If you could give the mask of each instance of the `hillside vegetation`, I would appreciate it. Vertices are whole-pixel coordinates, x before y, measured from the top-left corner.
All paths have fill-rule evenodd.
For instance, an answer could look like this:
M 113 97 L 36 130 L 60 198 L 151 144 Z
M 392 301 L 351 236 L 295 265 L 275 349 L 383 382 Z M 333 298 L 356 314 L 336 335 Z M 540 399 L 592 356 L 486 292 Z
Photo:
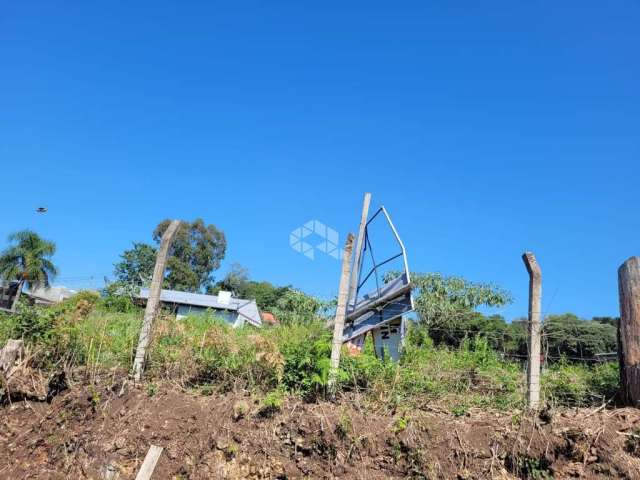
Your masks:
M 324 319 L 312 315 L 294 316 L 292 321 L 274 327 L 234 329 L 212 316 L 194 316 L 178 321 L 173 315 L 163 314 L 157 319 L 144 380 L 150 385 L 167 380 L 183 388 L 204 394 L 242 390 L 261 395 L 266 403 L 275 409 L 288 394 L 312 401 L 324 396 L 328 379 L 331 333 L 324 325 Z M 457 346 L 435 345 L 425 329 L 416 326 L 409 331 L 403 356 L 398 364 L 378 359 L 369 340 L 362 354 L 355 356 L 343 355 L 339 377 L 339 392 L 359 394 L 385 408 L 423 404 L 427 401 L 442 401 L 451 411 L 461 415 L 474 405 L 504 410 L 523 406 L 524 372 L 521 362 L 508 360 L 491 346 L 491 338 L 480 333 L 464 338 Z M 16 315 L 5 315 L 0 322 L 0 344 L 11 338 L 23 338 L 31 355 L 30 365 L 45 372 L 65 371 L 70 382 L 82 376 L 92 378 L 106 371 L 128 371 L 131 366 L 143 313 L 125 297 L 100 297 L 95 293 L 83 292 L 72 299 L 50 308 L 21 305 Z M 543 373 L 542 383 L 544 399 L 548 404 L 576 406 L 597 405 L 615 396 L 618 380 L 617 363 L 588 365 L 562 360 L 551 364 Z

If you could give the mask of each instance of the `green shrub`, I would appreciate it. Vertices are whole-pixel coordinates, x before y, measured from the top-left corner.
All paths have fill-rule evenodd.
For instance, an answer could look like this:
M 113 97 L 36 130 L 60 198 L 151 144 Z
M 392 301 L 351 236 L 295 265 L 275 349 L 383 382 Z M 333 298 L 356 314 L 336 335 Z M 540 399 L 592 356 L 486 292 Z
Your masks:
M 150 350 L 150 359 L 149 366 L 152 374 L 183 378 L 187 384 L 197 385 L 212 384 L 224 390 L 236 388 L 247 388 L 267 391 L 276 387 L 280 384 L 283 373 L 283 359 L 275 342 L 268 337 L 257 333 L 252 327 L 234 329 L 225 321 L 209 315 L 194 315 L 178 321 L 174 317 L 163 318 L 156 326 L 156 335 Z
M 310 398 L 322 392 L 328 380 L 329 365 L 328 361 L 331 350 L 331 334 L 320 322 L 312 322 L 306 325 L 296 324 L 281 326 L 270 330 L 265 334 L 275 341 L 283 358 L 283 367 L 282 384 L 288 390 L 299 394 L 306 398 Z
M 522 401 L 522 371 L 517 364 L 500 359 L 497 353 L 490 348 L 486 340 L 481 337 L 477 337 L 472 340 L 466 339 L 459 348 L 451 350 L 445 347 L 434 347 L 429 341 L 418 346 L 409 342 L 402 358 L 399 369 L 398 386 L 404 396 L 423 396 L 428 398 L 465 396 L 468 402 L 481 406 L 491 406 L 499 408 L 507 408 L 519 405 Z
M 595 397 L 599 397 L 602 401 L 606 401 L 616 396 L 619 391 L 620 385 L 620 374 L 618 362 L 608 362 L 606 363 L 596 365 L 592 370 L 592 374 L 590 380 L 590 387 Z
M 279 411 L 283 405 L 284 399 L 284 392 L 281 390 L 275 390 L 268 393 L 264 398 L 261 403 L 259 414 L 265 416 L 269 416 Z
M 617 362 L 610 362 L 593 366 L 560 360 L 560 362 L 553 364 L 542 375 L 542 392 L 545 399 L 549 404 L 572 406 L 583 406 L 602 403 L 609 400 L 615 396 L 619 388 L 619 371 Z
M 582 406 L 588 404 L 589 396 L 589 381 L 590 373 L 588 367 L 578 364 L 571 364 L 565 361 L 562 361 L 549 367 L 547 371 L 543 374 L 541 383 L 543 396 L 548 403 L 555 405 L 569 405 Z

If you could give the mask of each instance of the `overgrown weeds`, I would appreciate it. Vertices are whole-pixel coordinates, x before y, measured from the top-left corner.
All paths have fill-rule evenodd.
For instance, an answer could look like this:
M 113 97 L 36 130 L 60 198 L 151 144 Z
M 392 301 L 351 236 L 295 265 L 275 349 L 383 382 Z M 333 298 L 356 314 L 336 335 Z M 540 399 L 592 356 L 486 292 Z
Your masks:
M 145 375 L 151 383 L 166 379 L 205 394 L 241 389 L 269 396 L 270 401 L 285 393 L 311 400 L 324 395 L 328 380 L 331 334 L 322 321 L 313 318 L 258 330 L 251 327 L 236 329 L 211 315 L 199 315 L 177 321 L 173 315 L 161 314 L 156 322 Z M 463 415 L 473 406 L 508 409 L 523 405 L 524 377 L 521 364 L 504 360 L 481 335 L 465 339 L 459 347 L 436 347 L 427 335 L 417 329 L 408 336 L 403 357 L 398 364 L 376 358 L 372 342 L 368 339 L 360 356 L 351 356 L 344 353 L 338 378 L 339 388 L 342 393 L 356 392 L 393 408 L 435 400 L 446 402 L 454 415 Z M 17 314 L 0 316 L 0 344 L 11 338 L 23 338 L 37 353 L 35 364 L 43 369 L 83 367 L 91 376 L 108 369 L 130 370 L 142 319 L 142 311 L 128 304 L 84 292 L 72 299 L 50 308 L 21 305 Z M 566 405 L 598 404 L 614 395 L 617 389 L 618 373 L 617 364 L 603 364 L 592 367 L 574 363 L 560 362 L 549 367 L 543 374 L 543 394 L 548 403 Z

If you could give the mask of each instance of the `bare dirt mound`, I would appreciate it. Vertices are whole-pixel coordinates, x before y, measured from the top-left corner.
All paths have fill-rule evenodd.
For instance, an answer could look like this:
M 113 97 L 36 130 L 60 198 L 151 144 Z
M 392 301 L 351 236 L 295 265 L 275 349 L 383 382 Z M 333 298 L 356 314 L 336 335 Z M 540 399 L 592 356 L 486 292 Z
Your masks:
M 420 410 L 381 414 L 359 403 L 359 398 L 343 399 L 339 404 L 325 403 L 308 404 L 289 399 L 275 412 L 249 396 L 234 394 L 203 396 L 168 387 L 145 386 L 136 388 L 116 384 L 108 387 L 76 386 L 55 397 L 51 403 L 24 401 L 0 407 L 0 478 L 82 479 L 133 479 L 151 444 L 165 447 L 152 478 L 160 479 L 249 478 L 346 478 L 351 479 L 432 478 L 478 479 L 483 478 L 617 478 L 640 479 L 640 412 L 632 409 L 606 410 L 568 410 L 545 416 L 545 420 L 524 418 L 519 414 L 490 413 L 474 410 L 458 418 L 431 405 Z

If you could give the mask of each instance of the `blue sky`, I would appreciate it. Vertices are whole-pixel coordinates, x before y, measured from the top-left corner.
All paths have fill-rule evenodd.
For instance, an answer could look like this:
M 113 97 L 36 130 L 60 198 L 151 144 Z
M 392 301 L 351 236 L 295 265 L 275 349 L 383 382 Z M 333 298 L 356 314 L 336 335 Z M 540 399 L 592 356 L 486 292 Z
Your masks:
M 303 222 L 317 218 L 343 235 L 357 228 L 362 192 L 371 190 L 374 204 L 387 206 L 407 246 L 411 268 L 494 282 L 512 292 L 516 302 L 500 312 L 510 318 L 526 314 L 527 277 L 520 256 L 526 248 L 536 252 L 544 273 L 543 306 L 546 312 L 572 311 L 585 317 L 618 313 L 616 269 L 627 257 L 639 253 L 638 177 L 640 173 L 640 1 L 614 2 L 579 1 L 477 2 L 228 2 L 3 2 L 0 12 L 0 157 L 3 203 L 0 239 L 16 229 L 31 228 L 58 243 L 59 283 L 76 287 L 100 285 L 120 253 L 134 241 L 149 241 L 153 227 L 163 218 L 202 218 L 225 231 L 230 246 L 220 277 L 231 262 L 241 262 L 255 278 L 296 286 L 323 297 L 336 294 L 340 263 L 327 255 L 312 261 L 289 248 L 289 233 Z M 45 216 L 33 212 L 41 204 L 50 208 Z

